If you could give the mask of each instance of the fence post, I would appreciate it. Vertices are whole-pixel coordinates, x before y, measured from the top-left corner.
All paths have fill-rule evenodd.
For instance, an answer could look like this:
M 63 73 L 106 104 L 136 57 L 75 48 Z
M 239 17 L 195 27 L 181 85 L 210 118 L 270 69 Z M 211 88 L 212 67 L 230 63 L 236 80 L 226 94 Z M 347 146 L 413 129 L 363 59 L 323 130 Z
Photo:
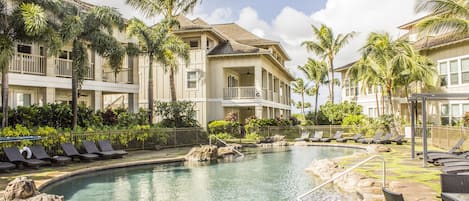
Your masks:
M 195 131 L 196 137 L 196 144 L 195 142 L 196 145 L 199 144 L 199 129 L 195 128 L 196 132 Z
M 178 146 L 177 145 L 177 133 L 176 128 L 173 128 L 174 140 L 174 147 Z

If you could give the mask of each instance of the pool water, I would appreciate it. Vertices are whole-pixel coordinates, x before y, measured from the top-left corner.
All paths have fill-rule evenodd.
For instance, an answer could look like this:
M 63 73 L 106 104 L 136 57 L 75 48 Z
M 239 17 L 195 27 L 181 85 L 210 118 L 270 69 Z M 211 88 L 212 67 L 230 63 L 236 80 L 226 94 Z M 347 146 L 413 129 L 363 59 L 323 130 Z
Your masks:
M 304 170 L 315 159 L 333 158 L 352 154 L 360 150 L 354 149 L 327 147 L 293 147 L 281 149 L 276 148 L 250 150 L 244 158 L 222 161 L 215 163 L 184 163 L 144 166 L 103 171 L 75 177 L 58 182 L 46 187 L 43 191 L 47 193 L 64 195 L 66 201 L 246 201 L 250 200 L 261 201 L 293 200 L 299 195 L 309 190 L 321 182 Z M 320 193 L 330 197 L 330 199 L 321 198 L 321 200 L 352 200 L 348 195 L 336 192 L 331 186 Z

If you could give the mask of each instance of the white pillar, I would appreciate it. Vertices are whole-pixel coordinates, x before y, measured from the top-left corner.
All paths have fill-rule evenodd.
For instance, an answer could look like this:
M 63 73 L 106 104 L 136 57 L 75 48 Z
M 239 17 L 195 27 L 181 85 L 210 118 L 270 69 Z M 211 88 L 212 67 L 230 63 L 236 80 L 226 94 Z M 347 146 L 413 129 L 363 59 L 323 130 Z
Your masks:
M 92 105 L 94 110 L 96 111 L 98 110 L 102 110 L 103 108 L 103 96 L 102 91 L 94 91 L 93 98 L 93 100 Z
M 262 92 L 262 67 L 260 66 L 255 66 L 255 70 L 254 68 L 255 74 L 254 72 L 255 76 L 255 85 L 256 91 L 260 93 L 261 90 Z
M 256 106 L 255 109 L 255 115 L 256 117 L 261 119 L 265 117 L 262 116 L 263 112 L 263 107 L 261 106 Z
M 138 102 L 138 93 L 129 93 L 128 96 L 128 112 L 133 113 L 139 112 L 138 111 L 139 107 Z
M 47 87 L 45 89 L 45 98 L 44 103 L 55 103 L 55 99 L 56 93 L 55 88 Z

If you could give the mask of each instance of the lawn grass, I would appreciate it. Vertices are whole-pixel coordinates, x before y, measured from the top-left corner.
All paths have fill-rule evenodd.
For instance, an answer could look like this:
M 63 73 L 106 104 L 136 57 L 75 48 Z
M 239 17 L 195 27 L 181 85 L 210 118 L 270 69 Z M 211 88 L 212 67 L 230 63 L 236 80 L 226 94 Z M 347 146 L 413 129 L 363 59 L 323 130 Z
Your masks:
M 411 158 L 411 145 L 393 145 L 385 145 L 391 148 L 391 152 L 386 152 L 377 154 L 385 158 L 386 162 L 386 177 L 387 182 L 395 181 L 406 182 L 416 182 L 427 186 L 436 192 L 441 192 L 440 181 L 440 173 L 441 175 L 440 167 L 436 167 L 430 164 L 424 168 L 422 160 L 417 158 L 413 160 Z M 382 179 L 382 162 L 379 160 L 370 162 L 362 167 L 355 169 L 356 172 L 371 178 Z M 345 167 L 350 167 L 368 157 L 367 152 L 353 157 L 346 158 L 338 162 Z M 422 150 L 422 146 L 416 144 L 416 151 Z M 437 148 L 430 147 L 428 149 L 437 150 Z

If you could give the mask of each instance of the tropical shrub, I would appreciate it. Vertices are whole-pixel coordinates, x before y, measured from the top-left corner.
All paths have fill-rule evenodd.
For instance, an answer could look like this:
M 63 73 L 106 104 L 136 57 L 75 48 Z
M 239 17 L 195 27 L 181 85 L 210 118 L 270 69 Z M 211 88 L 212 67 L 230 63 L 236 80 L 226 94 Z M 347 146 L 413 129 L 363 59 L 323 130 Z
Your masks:
M 155 111 L 156 115 L 161 117 L 162 121 L 158 125 L 162 127 L 169 128 L 197 127 L 199 127 L 199 124 L 196 118 L 195 104 L 193 102 L 187 101 L 165 102 L 161 102 L 157 101 L 155 105 Z
M 250 140 L 254 140 L 256 141 L 261 139 L 261 136 L 259 134 L 255 133 L 250 133 L 246 135 L 245 138 Z
M 330 125 L 331 123 L 328 118 L 324 114 L 321 110 L 319 110 L 317 116 L 317 122 L 316 119 L 316 113 L 312 112 L 307 113 L 305 119 L 310 122 L 305 122 L 305 125 Z
M 224 133 L 228 133 L 232 135 L 239 133 L 239 129 L 240 125 L 239 122 L 226 121 L 222 120 L 217 120 L 219 121 L 213 121 L 208 124 L 208 128 L 210 133 L 213 134 Z
M 327 102 L 326 104 L 320 106 L 321 111 L 328 119 L 333 125 L 341 125 L 344 118 L 349 115 L 360 115 L 362 112 L 362 106 L 358 105 L 355 103 L 344 102 L 337 104 L 332 104 L 331 102 Z

